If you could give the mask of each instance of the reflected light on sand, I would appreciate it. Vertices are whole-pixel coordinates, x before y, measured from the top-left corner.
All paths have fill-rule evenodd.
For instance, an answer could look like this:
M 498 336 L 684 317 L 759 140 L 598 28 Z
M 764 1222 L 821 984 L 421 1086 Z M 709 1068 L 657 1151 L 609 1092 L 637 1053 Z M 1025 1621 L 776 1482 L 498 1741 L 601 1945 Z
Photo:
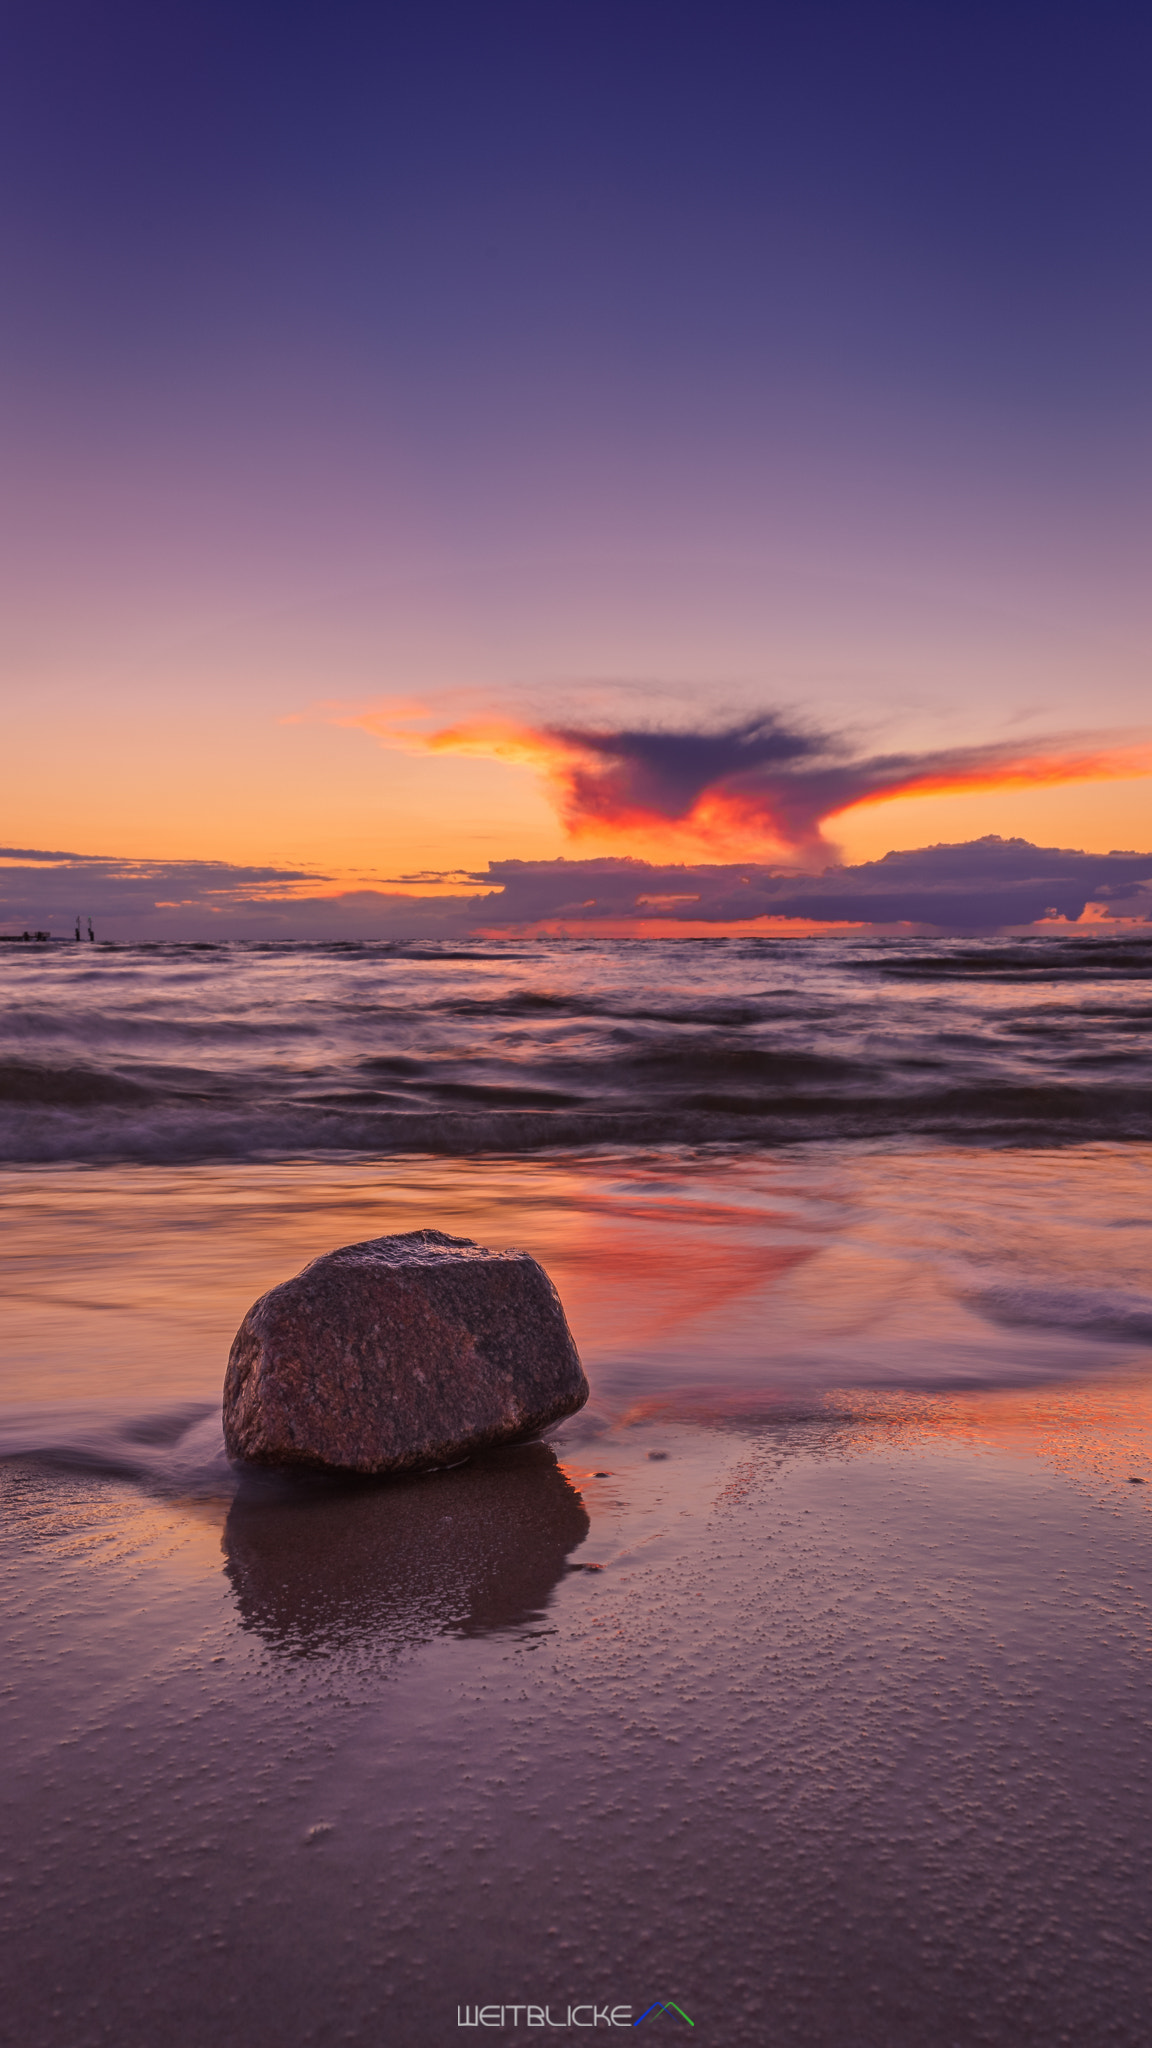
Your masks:
M 1110 1493 L 1118 1488 L 1152 1511 L 1152 1384 L 1128 1374 L 1123 1378 L 1030 1389 L 928 1390 L 852 1388 L 803 1395 L 783 1382 L 740 1386 L 690 1385 L 634 1400 L 618 1418 L 623 1430 L 658 1423 L 737 1430 L 770 1430 L 773 1440 L 819 1455 L 822 1446 L 847 1459 L 951 1445 L 1035 1461 L 1075 1482 Z
M 858 1393 L 846 1392 L 828 1396 L 827 1411 L 852 1424 L 837 1447 L 848 1455 L 866 1455 L 888 1443 L 904 1448 L 946 1442 L 961 1443 L 972 1449 L 1036 1459 L 1077 1482 L 1129 1489 L 1152 1510 L 1152 1387 L 1142 1380 L 1127 1378 L 1036 1391 L 996 1390 L 942 1394 L 900 1393 L 871 1395 L 864 1410 Z

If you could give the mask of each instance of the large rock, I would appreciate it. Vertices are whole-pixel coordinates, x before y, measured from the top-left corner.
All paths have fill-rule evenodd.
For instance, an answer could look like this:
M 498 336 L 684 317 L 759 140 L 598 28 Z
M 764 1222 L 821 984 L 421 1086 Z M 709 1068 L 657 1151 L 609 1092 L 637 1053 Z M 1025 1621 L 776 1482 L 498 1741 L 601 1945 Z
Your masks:
M 350 1245 L 320 1258 L 258 1300 L 244 1318 L 230 1352 L 223 1398 L 224 1437 L 230 1457 L 251 1462 L 386 1473 L 450 1463 L 484 1447 L 530 1437 L 584 1405 L 589 1390 L 558 1295 L 543 1268 L 525 1252 L 495 1252 L 432 1229 Z

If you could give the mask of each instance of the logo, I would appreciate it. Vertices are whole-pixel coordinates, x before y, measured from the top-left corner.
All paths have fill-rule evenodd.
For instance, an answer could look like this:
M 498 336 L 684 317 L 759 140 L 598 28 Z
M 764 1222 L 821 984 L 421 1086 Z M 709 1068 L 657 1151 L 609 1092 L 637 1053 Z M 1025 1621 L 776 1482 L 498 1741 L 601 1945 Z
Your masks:
M 559 2008 L 560 2017 L 553 2017 L 550 2006 L 527 2004 L 457 2007 L 457 2025 L 462 2026 L 481 2026 L 520 2027 L 520 2014 L 527 2015 L 524 2024 L 529 2028 L 619 2027 L 632 2025 L 631 2006 L 618 2005 L 613 2008 L 588 2003 Z
M 601 2006 L 590 2003 L 558 2008 L 557 2016 L 553 2014 L 550 2006 L 520 2003 L 509 2005 L 466 2006 L 457 2008 L 457 2025 L 463 2027 L 482 2027 L 519 2028 L 522 2023 L 529 2029 L 571 2029 L 583 2027 L 635 2027 L 652 2017 L 669 2015 L 693 2028 L 695 2023 L 682 2007 L 671 2001 L 655 2001 L 634 2020 L 631 2005 Z

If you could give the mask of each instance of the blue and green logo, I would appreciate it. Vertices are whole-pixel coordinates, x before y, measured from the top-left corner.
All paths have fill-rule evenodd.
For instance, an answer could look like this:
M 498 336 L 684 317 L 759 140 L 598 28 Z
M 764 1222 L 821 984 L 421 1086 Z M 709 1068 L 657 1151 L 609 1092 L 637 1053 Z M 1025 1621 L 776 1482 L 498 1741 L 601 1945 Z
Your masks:
M 633 2026 L 640 2026 L 650 2015 L 665 2013 L 677 2016 L 690 2027 L 694 2027 L 694 2022 L 685 2011 L 672 2001 L 656 2001 L 633 2022 Z

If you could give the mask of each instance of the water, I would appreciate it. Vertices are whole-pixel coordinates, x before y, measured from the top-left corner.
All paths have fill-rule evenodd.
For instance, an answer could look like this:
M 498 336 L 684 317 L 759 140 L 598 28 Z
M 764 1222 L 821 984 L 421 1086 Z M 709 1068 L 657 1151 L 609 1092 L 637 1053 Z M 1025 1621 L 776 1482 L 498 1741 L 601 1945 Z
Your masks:
M 194 1160 L 327 1152 L 528 1153 L 602 1145 L 778 1144 L 803 1139 L 926 1135 L 967 1142 L 1035 1143 L 1152 1136 L 1152 938 L 948 941 L 832 940 L 553 944 L 514 947 L 265 946 L 0 949 L 2 1158 L 10 1160 Z
M 192 1479 L 194 1445 L 211 1488 L 232 1483 L 212 1421 L 230 1335 L 254 1296 L 333 1244 L 426 1225 L 535 1251 L 555 1275 L 596 1384 L 595 1413 L 619 1417 L 636 1401 L 695 1402 L 697 1414 L 805 1412 L 838 1387 L 939 1389 L 1055 1382 L 1144 1363 L 1152 1337 L 1147 1176 L 1152 1122 L 1152 939 L 753 941 L 447 946 L 14 947 L 0 951 L 7 998 L 0 1027 L 0 1178 L 8 1307 L 0 1443 Z M 204 1424 L 178 1443 L 149 1438 L 151 1410 L 167 1402 Z
M 3 1149 L 0 1171 L 0 1609 L 10 1727 L 4 1822 L 14 1881 L 0 1897 L 12 2026 L 30 2048 L 134 2047 L 459 2041 L 458 2008 L 506 2006 L 487 2038 L 520 2041 L 513 2003 L 682 2004 L 702 2042 L 811 2046 L 1143 2042 L 1152 1983 L 1139 1875 L 1152 1818 L 1152 1719 L 1146 1706 L 1152 1503 L 1152 1156 L 1148 1085 L 1149 941 L 1029 940 L 488 946 L 483 948 L 1 948 Z M 557 1281 L 593 1388 L 589 1407 L 548 1439 L 440 1475 L 378 1486 L 238 1473 L 223 1456 L 218 1399 L 230 1337 L 254 1297 L 333 1245 L 425 1225 L 536 1253 Z

